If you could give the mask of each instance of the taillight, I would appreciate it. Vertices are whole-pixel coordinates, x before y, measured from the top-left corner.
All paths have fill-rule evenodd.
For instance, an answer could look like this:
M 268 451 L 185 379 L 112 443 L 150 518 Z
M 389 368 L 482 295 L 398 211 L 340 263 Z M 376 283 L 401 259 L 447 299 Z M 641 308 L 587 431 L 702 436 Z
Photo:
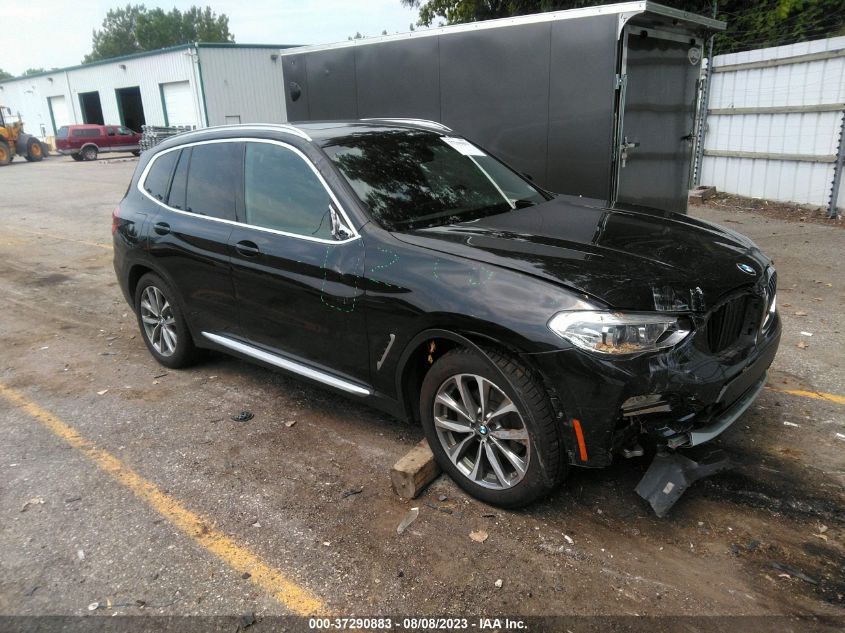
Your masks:
M 117 232 L 119 225 L 119 217 L 120 207 L 119 205 L 113 210 L 112 217 L 112 227 L 111 231 L 113 236 Z

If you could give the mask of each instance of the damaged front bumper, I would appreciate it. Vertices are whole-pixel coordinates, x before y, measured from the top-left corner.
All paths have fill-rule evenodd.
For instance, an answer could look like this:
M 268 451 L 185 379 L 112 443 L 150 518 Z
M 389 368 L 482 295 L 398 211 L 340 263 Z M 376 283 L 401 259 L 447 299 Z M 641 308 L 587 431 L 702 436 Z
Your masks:
M 718 354 L 709 353 L 693 339 L 668 352 L 625 359 L 601 359 L 575 350 L 532 355 L 563 413 L 570 462 L 575 466 L 602 467 L 609 465 L 616 454 L 628 457 L 643 455 L 638 440 L 645 436 L 657 445 L 660 458 L 641 485 L 653 507 L 664 513 L 692 481 L 712 473 L 718 461 L 720 470 L 728 466 L 721 458 L 694 459 L 677 452 L 706 444 L 729 428 L 750 407 L 765 385 L 767 373 L 777 351 L 781 334 L 780 318 L 776 315 L 769 327 L 748 341 Z M 656 506 L 653 498 L 669 483 L 673 484 Z M 659 490 L 651 480 L 664 482 Z

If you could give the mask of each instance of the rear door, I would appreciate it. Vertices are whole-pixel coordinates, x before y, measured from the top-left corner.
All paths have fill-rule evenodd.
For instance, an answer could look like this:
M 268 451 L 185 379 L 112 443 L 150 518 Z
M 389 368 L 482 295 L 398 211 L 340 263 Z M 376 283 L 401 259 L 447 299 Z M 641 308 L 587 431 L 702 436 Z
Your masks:
M 623 49 L 622 73 L 625 79 L 620 92 L 621 117 L 617 125 L 617 151 L 615 165 L 617 179 L 616 202 L 686 213 L 696 111 L 697 89 L 701 51 L 700 44 L 675 34 L 664 34 L 658 31 L 629 27 L 635 30 L 624 35 L 628 45 Z
M 237 142 L 207 142 L 159 154 L 142 184 L 145 194 L 158 202 L 159 211 L 152 219 L 150 234 L 150 251 L 161 269 L 167 273 L 183 300 L 186 313 L 194 335 L 199 337 L 202 332 L 237 333 L 237 316 L 232 285 L 228 242 L 237 214 L 241 184 L 242 144 Z M 163 168 L 160 174 L 154 170 L 160 161 L 170 168 L 173 177 L 166 181 Z

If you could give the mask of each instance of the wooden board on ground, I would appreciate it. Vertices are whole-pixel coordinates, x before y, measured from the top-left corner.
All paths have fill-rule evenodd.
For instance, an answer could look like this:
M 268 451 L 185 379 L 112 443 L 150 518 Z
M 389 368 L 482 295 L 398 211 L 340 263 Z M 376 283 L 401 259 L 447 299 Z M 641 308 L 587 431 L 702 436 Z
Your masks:
M 435 460 L 427 441 L 424 439 L 395 463 L 390 472 L 392 486 L 397 495 L 406 499 L 416 498 L 428 484 L 439 475 L 441 471 Z

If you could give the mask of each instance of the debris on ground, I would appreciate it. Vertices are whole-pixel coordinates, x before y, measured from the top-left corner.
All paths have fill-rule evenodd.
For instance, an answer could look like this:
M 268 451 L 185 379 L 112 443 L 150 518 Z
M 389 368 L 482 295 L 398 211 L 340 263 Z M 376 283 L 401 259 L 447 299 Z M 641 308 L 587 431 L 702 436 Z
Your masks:
M 348 490 L 342 493 L 341 498 L 347 498 L 351 496 L 357 495 L 362 493 L 364 489 L 362 485 L 361 487 L 353 489 Z
M 494 584 L 495 587 L 498 588 L 502 588 L 503 584 L 503 580 L 501 579 L 497 579 Z
M 800 426 L 799 424 L 788 421 L 784 421 L 783 424 L 785 426 L 800 428 Z
M 243 630 L 252 626 L 255 625 L 257 621 L 254 612 L 249 612 L 242 615 L 241 614 L 238 630 Z
M 470 532 L 469 537 L 474 541 L 479 543 L 483 543 L 487 540 L 489 536 L 487 532 L 482 530 L 477 530 L 479 531 L 474 531 Z
M 72 503 L 77 502 L 82 500 L 82 496 L 74 496 L 76 497 L 72 497 L 65 499 L 65 503 Z
M 108 391 L 108 389 L 102 389 L 104 390 L 97 391 L 97 395 L 101 396 L 106 394 Z
M 772 562 L 770 567 L 783 572 L 789 577 L 794 577 L 814 585 L 818 585 L 818 580 L 815 579 L 805 574 L 801 570 L 786 564 L 776 562 Z M 779 576 L 783 577 L 783 573 Z
M 574 540 L 568 535 L 564 534 L 564 538 L 570 545 L 574 544 Z
M 438 500 L 439 502 L 443 502 L 447 501 L 448 497 L 445 495 L 442 494 L 438 496 Z
M 244 572 L 241 576 L 241 578 L 245 580 L 250 578 L 251 577 L 251 573 L 248 572 Z
M 802 341 L 798 343 L 796 347 L 797 347 L 800 349 L 805 349 L 809 347 L 810 346 L 806 343 Z
M 232 416 L 231 419 L 236 422 L 246 422 L 254 418 L 254 414 L 250 411 L 246 410 L 242 410 L 241 412 L 237 414 Z
M 100 607 L 100 603 L 98 602 L 93 602 L 88 605 L 87 609 L 90 611 L 94 611 L 98 609 Z
M 85 559 L 85 554 L 83 549 L 78 549 L 77 552 L 77 556 L 80 561 L 84 561 Z
M 419 507 L 412 507 L 397 527 L 397 534 L 401 534 L 418 518 L 419 514 Z
M 295 425 L 297 421 L 295 420 L 289 420 L 284 423 L 287 428 L 291 428 Z
M 845 440 L 845 434 L 839 433 L 837 432 L 835 435 L 837 439 Z
M 800 331 L 800 335 L 808 337 L 812 337 L 813 335 L 813 333 L 805 331 Z
M 45 502 L 44 497 L 38 496 L 30 499 L 25 502 L 21 508 L 21 512 L 25 512 L 30 506 L 39 505 L 43 505 Z

